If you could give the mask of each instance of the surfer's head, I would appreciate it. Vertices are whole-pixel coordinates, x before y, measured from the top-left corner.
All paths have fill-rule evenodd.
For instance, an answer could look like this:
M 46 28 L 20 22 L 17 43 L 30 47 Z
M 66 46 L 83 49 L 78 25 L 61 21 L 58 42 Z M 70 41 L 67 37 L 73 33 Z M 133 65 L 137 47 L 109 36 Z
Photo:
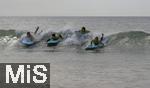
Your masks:
M 94 39 L 98 41 L 100 39 L 98 37 L 94 37 L 96 38 Z
M 27 36 L 30 37 L 31 35 L 31 33 L 29 32 L 27 32 Z
M 81 29 L 82 32 L 85 32 L 86 30 L 85 26 L 84 28 L 83 26 Z
M 55 37 L 56 36 L 54 32 L 52 35 L 52 37 Z
M 102 34 L 102 38 L 104 36 L 103 32 Z

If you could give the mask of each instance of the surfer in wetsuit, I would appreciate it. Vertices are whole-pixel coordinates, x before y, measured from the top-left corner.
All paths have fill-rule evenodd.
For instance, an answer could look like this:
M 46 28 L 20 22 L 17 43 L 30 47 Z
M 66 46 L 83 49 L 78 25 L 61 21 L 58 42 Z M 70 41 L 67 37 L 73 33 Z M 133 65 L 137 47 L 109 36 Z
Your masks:
M 46 41 L 48 41 L 52 39 L 53 40 L 60 40 L 58 39 L 62 40 L 63 38 L 61 34 L 59 34 L 53 33 L 51 38 Z
M 90 32 L 91 31 L 86 30 L 85 26 L 84 28 L 83 26 L 79 32 L 82 34 L 85 34 Z
M 32 33 L 28 32 L 27 33 L 26 37 L 33 41 L 34 39 L 34 37 L 30 34 Z
M 91 46 L 92 44 L 96 45 L 100 44 L 99 39 L 97 36 L 91 41 Z
M 56 40 L 60 39 L 55 35 L 57 34 L 52 34 L 52 35 L 51 39 Z

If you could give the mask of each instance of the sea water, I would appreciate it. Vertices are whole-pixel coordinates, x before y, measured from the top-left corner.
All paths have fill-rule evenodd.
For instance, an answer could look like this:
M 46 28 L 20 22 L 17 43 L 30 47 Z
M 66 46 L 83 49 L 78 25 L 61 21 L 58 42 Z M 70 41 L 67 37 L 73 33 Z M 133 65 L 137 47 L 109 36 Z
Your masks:
M 150 17 L 0 17 L 0 62 L 3 63 L 33 63 L 51 63 L 51 76 L 50 80 L 51 88 L 149 88 L 150 84 L 150 39 Z M 41 27 L 38 32 L 40 34 L 36 37 L 41 41 L 37 45 L 28 48 L 23 46 L 19 44 L 20 39 L 27 31 L 34 32 L 37 26 Z M 84 48 L 89 44 L 90 40 L 96 36 L 101 36 L 101 33 L 104 33 L 107 38 L 109 38 L 108 44 L 103 48 L 98 50 L 90 51 L 86 51 Z M 55 47 L 46 47 L 46 40 L 41 40 L 43 37 L 47 39 L 47 34 L 52 32 L 60 32 L 66 35 L 66 41 L 59 45 Z M 87 44 L 81 46 L 80 43 L 75 36 L 74 31 L 80 30 L 82 26 L 86 26 L 87 30 L 91 31 L 90 36 L 87 40 Z

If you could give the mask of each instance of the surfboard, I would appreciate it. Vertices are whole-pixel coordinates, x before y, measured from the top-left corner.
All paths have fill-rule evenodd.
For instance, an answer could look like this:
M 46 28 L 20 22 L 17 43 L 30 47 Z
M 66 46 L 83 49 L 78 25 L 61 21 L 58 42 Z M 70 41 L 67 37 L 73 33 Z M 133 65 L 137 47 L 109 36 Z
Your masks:
M 53 39 L 49 40 L 47 43 L 47 46 L 51 47 L 52 46 L 57 46 L 59 44 L 60 40 L 51 40 Z
M 28 38 L 23 38 L 21 41 L 22 44 L 26 46 L 31 46 L 35 44 L 35 42 Z
M 93 43 L 92 45 L 88 45 L 85 49 L 86 50 L 93 50 L 97 49 L 105 47 L 104 46 L 104 44 L 94 45 Z

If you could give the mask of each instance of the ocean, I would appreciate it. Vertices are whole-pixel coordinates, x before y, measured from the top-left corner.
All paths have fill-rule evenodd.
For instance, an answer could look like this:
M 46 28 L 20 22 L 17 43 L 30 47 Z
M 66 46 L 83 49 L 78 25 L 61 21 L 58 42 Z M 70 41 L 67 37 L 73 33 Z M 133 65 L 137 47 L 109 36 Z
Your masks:
M 0 62 L 3 63 L 50 63 L 51 74 L 50 80 L 51 88 L 149 88 L 150 84 L 150 39 L 150 17 L 0 17 Z M 102 32 L 109 40 L 107 44 L 104 48 L 96 50 L 90 51 L 86 51 L 85 48 L 89 43 L 94 36 L 101 36 Z M 36 37 L 40 42 L 32 47 L 25 47 L 20 44 L 20 38 L 25 35 L 27 31 L 34 32 L 37 26 L 39 26 L 39 33 Z M 58 32 L 64 35 L 66 40 L 61 43 L 55 47 L 47 47 L 46 43 L 47 35 L 53 32 Z M 88 38 L 86 44 L 80 46 L 81 41 L 76 38 L 74 32 L 80 30 L 83 26 L 90 31 L 90 38 Z

